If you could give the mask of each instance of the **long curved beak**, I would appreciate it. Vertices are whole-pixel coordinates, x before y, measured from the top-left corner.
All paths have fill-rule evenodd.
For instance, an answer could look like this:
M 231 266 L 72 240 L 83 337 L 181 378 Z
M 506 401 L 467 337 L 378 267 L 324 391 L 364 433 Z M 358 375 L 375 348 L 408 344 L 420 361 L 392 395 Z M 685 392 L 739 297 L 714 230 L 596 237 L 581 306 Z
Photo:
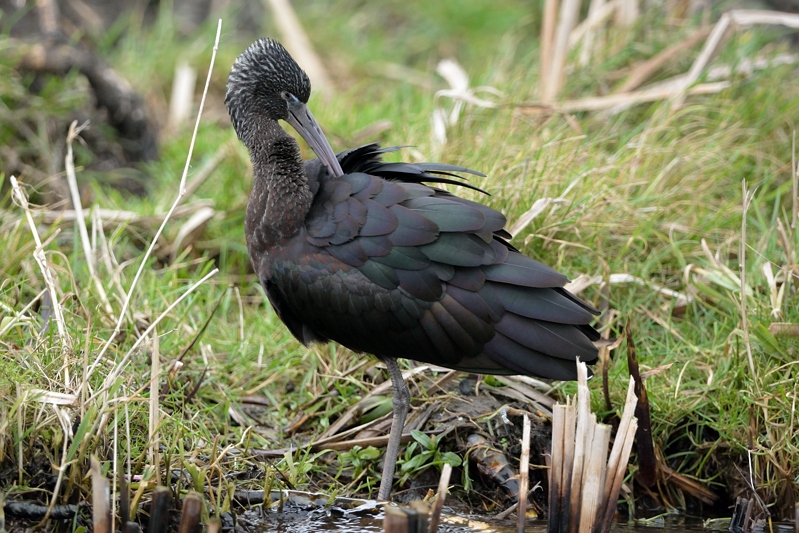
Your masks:
M 328 141 L 307 106 L 298 99 L 295 98 L 288 102 L 288 108 L 289 114 L 287 121 L 301 136 L 311 148 L 320 160 L 329 170 L 334 177 L 338 177 L 343 175 L 343 171 Z

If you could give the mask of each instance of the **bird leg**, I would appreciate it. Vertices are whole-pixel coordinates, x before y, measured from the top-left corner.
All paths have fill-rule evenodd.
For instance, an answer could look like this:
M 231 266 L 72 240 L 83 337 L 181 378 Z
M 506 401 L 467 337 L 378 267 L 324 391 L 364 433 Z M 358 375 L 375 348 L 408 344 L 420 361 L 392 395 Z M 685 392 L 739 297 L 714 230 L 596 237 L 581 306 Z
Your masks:
M 389 500 L 393 483 L 393 479 L 406 417 L 409 409 L 410 393 L 402 375 L 401 370 L 395 358 L 384 358 L 383 361 L 388 369 L 394 392 L 392 404 L 393 408 L 393 418 L 384 460 L 384 464 L 378 496 L 378 500 Z

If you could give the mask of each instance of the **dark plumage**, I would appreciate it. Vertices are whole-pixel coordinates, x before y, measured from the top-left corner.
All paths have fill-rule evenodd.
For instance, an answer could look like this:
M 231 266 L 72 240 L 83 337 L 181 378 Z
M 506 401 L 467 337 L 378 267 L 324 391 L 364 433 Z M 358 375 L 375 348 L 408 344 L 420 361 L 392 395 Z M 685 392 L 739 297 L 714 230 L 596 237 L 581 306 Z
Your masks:
M 385 163 L 380 155 L 397 149 L 372 144 L 334 154 L 306 106 L 311 87 L 306 75 L 278 42 L 263 38 L 247 48 L 234 64 L 228 81 L 226 104 L 237 133 L 249 150 L 255 179 L 246 214 L 246 233 L 249 255 L 274 309 L 296 338 L 304 343 L 336 341 L 353 350 L 375 355 L 387 363 L 395 389 L 395 417 L 379 497 L 388 498 L 409 396 L 395 358 L 409 358 L 464 371 L 493 374 L 524 374 L 566 380 L 576 378 L 575 356 L 588 363 L 596 361 L 598 333 L 589 325 L 597 311 L 562 288 L 568 278 L 539 262 L 521 254 L 509 244 L 503 214 L 425 183 L 463 183 L 457 173 L 481 174 L 464 168 L 442 164 Z M 277 124 L 279 119 L 289 121 L 320 157 L 303 163 L 297 143 Z

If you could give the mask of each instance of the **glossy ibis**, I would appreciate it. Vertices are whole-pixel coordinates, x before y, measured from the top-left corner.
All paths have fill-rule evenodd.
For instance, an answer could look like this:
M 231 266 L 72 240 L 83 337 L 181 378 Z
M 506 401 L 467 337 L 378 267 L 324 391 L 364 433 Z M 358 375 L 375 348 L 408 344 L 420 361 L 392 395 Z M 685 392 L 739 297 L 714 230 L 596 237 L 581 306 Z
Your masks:
M 249 150 L 255 180 L 246 211 L 245 228 L 249 256 L 273 308 L 295 337 L 304 343 L 335 341 L 359 353 L 372 353 L 386 364 L 394 389 L 394 413 L 378 498 L 388 500 L 410 396 L 396 360 L 401 357 L 474 373 L 532 375 L 561 380 L 576 379 L 575 356 L 590 364 L 597 359 L 597 332 L 589 325 L 597 311 L 562 288 L 568 278 L 537 261 L 523 255 L 507 242 L 511 236 L 503 229 L 506 221 L 502 213 L 439 188 L 434 184 L 463 184 L 456 173 L 482 174 L 461 167 L 432 163 L 415 164 L 382 162 L 381 155 L 397 149 L 371 144 L 335 154 L 306 105 L 311 89 L 307 75 L 277 41 L 260 38 L 236 59 L 227 82 L 226 106 L 237 135 Z M 297 142 L 279 126 L 279 119 L 290 123 L 319 157 L 303 162 Z

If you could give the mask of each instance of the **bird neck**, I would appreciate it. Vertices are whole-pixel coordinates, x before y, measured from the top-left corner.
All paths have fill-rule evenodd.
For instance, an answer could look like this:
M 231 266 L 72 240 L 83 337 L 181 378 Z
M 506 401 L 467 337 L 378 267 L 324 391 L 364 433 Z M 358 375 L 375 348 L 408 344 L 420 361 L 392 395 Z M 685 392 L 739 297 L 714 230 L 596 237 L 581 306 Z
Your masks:
M 250 256 L 255 260 L 299 233 L 304 226 L 305 219 L 312 202 L 312 198 L 297 142 L 281 128 L 277 121 L 259 117 L 250 123 L 251 127 L 242 139 L 249 150 L 253 167 L 253 187 L 247 207 L 245 229 Z

